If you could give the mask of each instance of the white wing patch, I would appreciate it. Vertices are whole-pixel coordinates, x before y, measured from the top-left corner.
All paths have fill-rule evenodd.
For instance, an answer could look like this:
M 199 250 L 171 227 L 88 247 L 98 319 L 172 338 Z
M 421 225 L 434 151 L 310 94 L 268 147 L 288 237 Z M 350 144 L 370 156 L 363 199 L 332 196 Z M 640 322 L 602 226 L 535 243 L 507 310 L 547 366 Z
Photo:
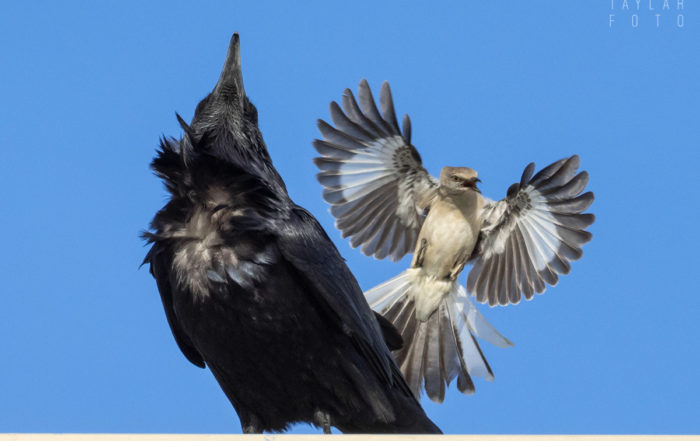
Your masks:
M 388 84 L 384 82 L 380 96 L 382 115 L 377 111 L 368 83 L 364 80 L 360 83 L 358 94 L 362 110 L 348 89 L 343 96 L 343 109 L 335 102 L 331 103 L 330 112 L 335 127 L 319 119 L 318 127 L 324 139 L 314 141 L 313 145 L 321 156 L 313 160 L 321 172 L 316 176 L 324 188 L 323 197 L 331 206 L 331 212 L 336 219 L 336 226 L 345 237 L 350 237 L 350 246 L 361 247 L 363 253 L 381 259 L 387 257 L 396 261 L 413 250 L 424 216 L 424 210 L 434 195 L 437 187 L 437 181 L 422 167 L 420 157 L 410 142 L 410 120 L 405 116 L 403 132 L 399 129 Z
M 467 291 L 476 297 L 477 301 L 503 305 L 519 302 L 523 294 L 528 301 L 537 293 L 543 293 L 547 285 L 556 286 L 559 274 L 569 274 L 570 262 L 582 256 L 581 246 L 591 239 L 591 233 L 585 230 L 595 219 L 592 214 L 583 213 L 594 201 L 593 192 L 582 193 L 588 180 L 588 175 L 585 171 L 575 174 L 580 162 L 577 155 L 552 163 L 533 177 L 534 164 L 530 164 L 525 170 L 519 184 L 514 184 L 508 191 L 508 196 L 497 202 L 488 201 L 483 211 L 479 243 L 471 258 L 474 265 L 468 275 Z

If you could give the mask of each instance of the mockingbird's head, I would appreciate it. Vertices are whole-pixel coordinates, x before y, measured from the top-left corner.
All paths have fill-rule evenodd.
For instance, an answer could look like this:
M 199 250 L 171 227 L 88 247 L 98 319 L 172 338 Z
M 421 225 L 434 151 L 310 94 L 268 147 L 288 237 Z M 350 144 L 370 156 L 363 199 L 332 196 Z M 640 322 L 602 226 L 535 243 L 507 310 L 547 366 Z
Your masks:
M 441 170 L 440 179 L 440 186 L 447 189 L 464 191 L 469 190 L 480 192 L 480 191 L 477 187 L 477 183 L 481 182 L 476 171 L 467 167 L 445 167 Z

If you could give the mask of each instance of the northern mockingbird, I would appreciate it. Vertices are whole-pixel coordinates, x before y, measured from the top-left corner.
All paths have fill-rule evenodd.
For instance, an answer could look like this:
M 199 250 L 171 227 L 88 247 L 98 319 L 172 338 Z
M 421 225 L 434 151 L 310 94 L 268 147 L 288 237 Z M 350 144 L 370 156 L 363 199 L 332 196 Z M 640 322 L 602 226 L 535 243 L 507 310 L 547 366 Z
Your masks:
M 239 37 L 234 33 L 219 80 L 211 93 L 198 104 L 191 125 L 179 119 L 185 134 L 180 140 L 164 140 L 151 168 L 164 180 L 171 199 L 156 215 L 144 236 L 152 246 L 143 263 L 150 264 L 174 338 L 187 359 L 199 367 L 208 366 L 237 412 L 244 432 L 282 431 L 295 422 L 313 423 L 329 434 L 331 425 L 345 432 L 440 433 L 439 429 L 428 419 L 403 378 L 384 340 L 394 348 L 401 347 L 401 338 L 387 321 L 375 317 L 356 281 L 331 241 L 313 216 L 290 199 L 283 182 L 272 163 L 257 124 L 257 110 L 245 94 L 240 66 Z
M 594 221 L 594 215 L 582 213 L 593 203 L 593 192 L 582 193 L 589 179 L 585 170 L 577 174 L 580 159 L 575 155 L 555 162 L 533 176 L 534 164 L 526 166 L 519 183 L 510 186 L 504 199 L 493 201 L 481 196 L 477 171 L 464 167 L 443 167 L 438 181 L 423 168 L 419 154 L 411 142 L 411 124 L 407 115 L 403 120 L 403 132 L 399 128 L 388 83 L 382 84 L 379 113 L 366 80 L 361 80 L 358 91 L 359 105 L 348 88 L 342 98 L 343 110 L 335 101 L 329 106 L 334 127 L 320 119 L 317 124 L 325 140 L 314 140 L 314 147 L 322 155 L 314 160 L 320 171 L 317 178 L 324 187 L 323 196 L 330 205 L 338 227 L 354 248 L 360 246 L 365 255 L 397 260 L 413 250 L 411 267 L 394 278 L 365 292 L 371 306 L 393 323 L 402 334 L 405 346 L 394 354 L 414 393 L 418 395 L 423 386 L 432 401 L 443 402 L 446 387 L 456 376 L 458 390 L 473 394 L 474 388 L 470 375 L 494 378 L 475 337 L 480 337 L 498 346 L 511 346 L 511 342 L 496 331 L 474 307 L 466 292 L 482 303 L 507 305 L 543 292 L 546 284 L 556 285 L 559 274 L 568 274 L 571 262 L 582 256 L 581 246 L 592 238 L 585 229 Z M 465 289 L 456 280 L 467 263 L 472 263 Z

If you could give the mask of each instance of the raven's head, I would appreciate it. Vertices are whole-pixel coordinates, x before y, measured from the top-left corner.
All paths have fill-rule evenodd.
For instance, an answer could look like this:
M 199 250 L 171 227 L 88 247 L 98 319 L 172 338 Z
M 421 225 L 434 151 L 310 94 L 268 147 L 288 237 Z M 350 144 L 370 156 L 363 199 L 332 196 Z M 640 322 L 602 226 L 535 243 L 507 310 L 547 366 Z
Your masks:
M 240 44 L 239 35 L 235 32 L 231 39 L 222 71 L 212 92 L 197 105 L 193 119 L 189 125 L 177 114 L 178 120 L 186 133 L 180 143 L 180 152 L 186 164 L 192 158 L 203 154 L 233 164 L 275 186 L 284 189 L 284 184 L 273 166 L 258 126 L 257 110 L 247 97 L 244 88 L 241 67 Z
M 239 36 L 235 33 L 231 40 L 223 69 L 213 90 L 198 105 L 190 125 L 177 115 L 184 132 L 182 139 L 163 138 L 156 156 L 150 166 L 165 183 L 172 198 L 153 220 L 151 228 L 156 233 L 145 233 L 144 237 L 151 242 L 164 238 L 205 236 L 223 224 L 230 225 L 234 223 L 240 226 L 247 222 L 246 228 L 258 228 L 262 223 L 261 219 L 270 219 L 279 207 L 283 207 L 287 193 L 281 178 L 274 168 L 257 125 L 257 111 L 245 94 L 241 70 Z
M 235 33 L 232 37 L 221 74 L 212 92 L 197 105 L 190 129 L 199 134 L 205 134 L 210 131 L 219 132 L 227 131 L 234 133 L 241 131 L 247 121 L 257 126 L 257 112 L 255 108 L 246 97 L 244 88 L 241 68 L 239 35 Z

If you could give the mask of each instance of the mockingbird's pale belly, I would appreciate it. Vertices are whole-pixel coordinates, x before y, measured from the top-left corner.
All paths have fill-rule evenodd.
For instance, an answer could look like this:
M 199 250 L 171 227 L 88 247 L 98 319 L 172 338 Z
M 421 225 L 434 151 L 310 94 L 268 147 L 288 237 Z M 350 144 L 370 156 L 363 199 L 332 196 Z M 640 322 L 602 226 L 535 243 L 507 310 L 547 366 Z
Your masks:
M 477 203 L 478 194 L 475 193 L 454 198 L 449 196 L 441 198 L 433 204 L 421 230 L 418 241 L 419 248 L 423 238 L 427 241 L 422 267 L 427 274 L 440 279 L 447 277 L 456 263 L 464 262 L 470 255 L 476 242 L 481 224 L 477 214 L 479 210 Z
M 413 269 L 416 282 L 411 290 L 416 307 L 416 315 L 419 320 L 426 320 L 438 306 L 443 297 L 448 294 L 455 281 L 448 278 L 456 267 L 459 271 L 470 255 L 477 240 L 481 224 L 479 214 L 482 203 L 479 193 L 469 191 L 456 196 L 448 195 L 441 195 L 433 203 L 422 227 L 414 254 L 414 266 L 424 238 L 426 240 L 425 249 L 422 256 L 422 264 Z

